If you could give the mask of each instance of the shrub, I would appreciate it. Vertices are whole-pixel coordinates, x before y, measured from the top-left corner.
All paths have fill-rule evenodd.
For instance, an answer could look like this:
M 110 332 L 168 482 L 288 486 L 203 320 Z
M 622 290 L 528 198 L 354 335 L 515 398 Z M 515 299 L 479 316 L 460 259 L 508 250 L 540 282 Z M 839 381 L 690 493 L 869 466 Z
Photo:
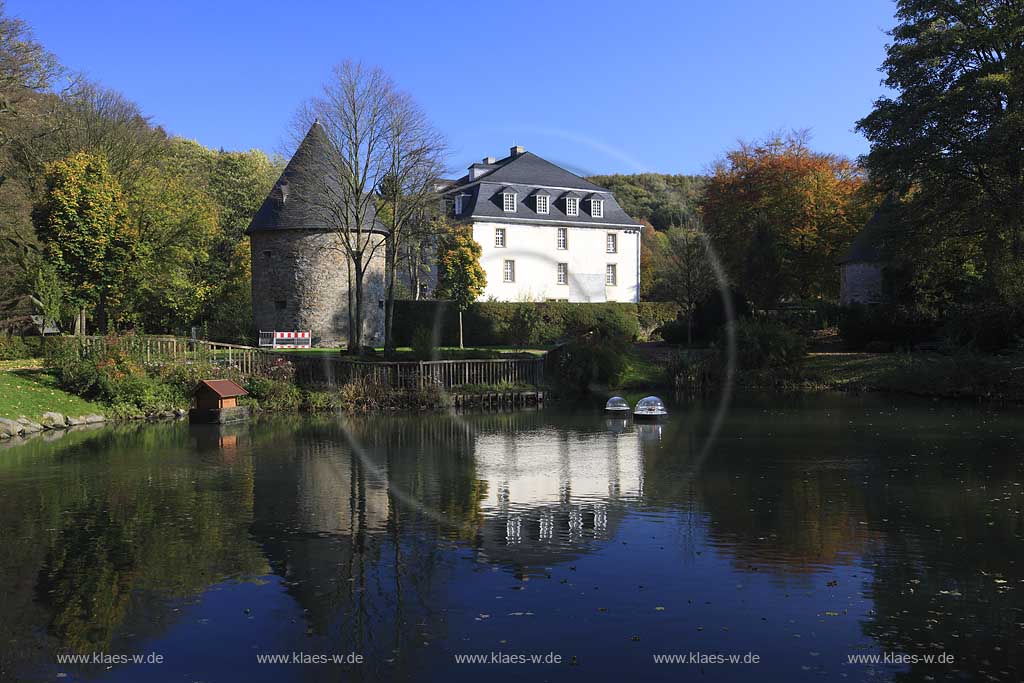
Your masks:
M 856 304 L 842 309 L 839 315 L 838 326 L 839 334 L 850 350 L 864 350 L 871 341 L 884 342 L 898 348 L 910 348 L 933 337 L 939 329 L 938 323 L 933 317 L 925 315 L 912 307 L 899 305 L 885 305 L 867 306 Z
M 948 346 L 990 353 L 1004 350 L 1014 346 L 1022 332 L 1022 320 L 1017 312 L 1004 306 L 990 303 L 981 303 L 974 305 L 954 308 L 949 314 L 941 330 L 943 339 Z
M 432 329 L 424 326 L 418 328 L 414 334 L 412 340 L 411 345 L 414 356 L 419 360 L 429 360 L 434 356 L 435 350 L 434 337 Z
M 572 391 L 586 392 L 618 383 L 626 369 L 628 348 L 637 333 L 636 318 L 614 308 L 596 309 L 583 308 L 575 311 L 566 323 L 566 329 L 574 335 L 570 341 L 553 351 L 550 356 L 556 373 L 562 384 Z
M 263 376 L 250 376 L 245 383 L 244 387 L 249 394 L 251 399 L 255 401 L 260 408 L 267 410 L 295 410 L 301 406 L 303 399 L 302 391 L 290 381 Z
M 677 319 L 681 311 L 681 306 L 674 302 L 641 302 L 637 305 L 638 337 L 642 340 L 651 340 L 664 325 L 672 323 Z
M 0 360 L 13 360 L 37 357 L 41 355 L 41 348 L 42 346 L 40 337 L 25 337 L 14 335 L 0 334 Z
M 741 370 L 753 370 L 791 368 L 799 368 L 804 362 L 807 352 L 807 342 L 805 337 L 779 322 L 767 320 L 742 320 L 734 323 L 737 367 Z M 723 330 L 719 348 L 726 348 Z
M 520 350 L 531 343 L 537 341 L 537 331 L 543 322 L 541 311 L 534 303 L 521 302 L 513 305 L 511 312 L 504 321 L 503 330 L 504 337 L 516 350 Z

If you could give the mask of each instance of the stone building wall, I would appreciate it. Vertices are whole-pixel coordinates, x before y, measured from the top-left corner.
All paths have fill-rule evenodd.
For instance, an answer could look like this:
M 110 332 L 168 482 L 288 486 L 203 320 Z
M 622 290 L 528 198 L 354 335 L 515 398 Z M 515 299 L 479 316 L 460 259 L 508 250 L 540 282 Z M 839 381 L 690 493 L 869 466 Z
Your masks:
M 879 303 L 882 299 L 882 267 L 877 263 L 854 262 L 841 265 L 840 301 L 841 305 Z
M 309 230 L 271 230 L 251 232 L 250 236 L 252 259 L 252 300 L 254 323 L 259 331 L 312 331 L 313 346 L 335 347 L 347 345 L 348 335 L 348 280 L 346 259 L 339 243 L 340 236 L 334 233 Z M 384 309 L 380 304 L 384 297 L 384 247 L 379 246 L 364 277 L 364 318 L 363 343 L 367 345 L 382 345 Z M 381 236 L 374 235 L 374 239 L 383 240 Z

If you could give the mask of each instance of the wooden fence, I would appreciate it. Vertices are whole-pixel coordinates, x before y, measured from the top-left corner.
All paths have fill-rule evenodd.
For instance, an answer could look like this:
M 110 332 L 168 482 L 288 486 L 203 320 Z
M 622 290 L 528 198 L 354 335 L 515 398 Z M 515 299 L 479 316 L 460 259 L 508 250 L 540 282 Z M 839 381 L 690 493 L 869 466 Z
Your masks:
M 83 343 L 88 349 L 105 349 L 115 343 L 138 361 L 149 364 L 170 362 L 201 363 L 232 369 L 244 375 L 258 374 L 285 360 L 295 366 L 297 382 L 301 384 L 335 386 L 356 380 L 395 387 L 417 387 L 436 386 L 447 389 L 465 385 L 493 385 L 504 384 L 537 386 L 543 384 L 545 361 L 543 357 L 534 358 L 377 362 L 310 353 L 282 353 L 246 346 L 167 336 L 136 335 L 113 339 L 99 336 L 82 337 Z
M 299 384 L 339 385 L 355 380 L 396 387 L 416 387 L 437 386 L 445 389 L 466 385 L 495 385 L 502 384 L 539 386 L 544 381 L 544 358 L 530 358 L 474 360 L 445 360 L 410 362 L 371 362 L 332 357 L 313 357 L 291 358 L 295 363 Z

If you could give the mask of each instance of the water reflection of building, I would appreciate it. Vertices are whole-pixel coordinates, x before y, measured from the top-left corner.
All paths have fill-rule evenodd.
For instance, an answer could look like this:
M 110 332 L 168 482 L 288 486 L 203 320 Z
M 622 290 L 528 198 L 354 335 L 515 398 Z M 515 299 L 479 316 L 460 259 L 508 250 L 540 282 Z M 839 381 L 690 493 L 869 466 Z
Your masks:
M 549 428 L 527 431 L 485 433 L 478 437 L 474 451 L 478 477 L 487 482 L 487 494 L 481 502 L 485 518 L 481 536 L 481 551 L 486 559 L 524 564 L 555 561 L 575 556 L 591 542 L 608 538 L 623 514 L 625 501 L 643 496 L 644 475 L 638 434 L 613 423 L 608 432 L 556 431 Z

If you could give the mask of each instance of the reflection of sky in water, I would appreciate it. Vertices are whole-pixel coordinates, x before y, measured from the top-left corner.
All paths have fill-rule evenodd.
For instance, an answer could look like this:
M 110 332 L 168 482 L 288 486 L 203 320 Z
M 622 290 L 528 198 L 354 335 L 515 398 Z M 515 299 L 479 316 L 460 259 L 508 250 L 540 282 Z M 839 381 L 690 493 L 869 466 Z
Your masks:
M 274 418 L 211 432 L 175 425 L 103 430 L 3 449 L 0 575 L 9 589 L 0 601 L 0 668 L 48 680 L 67 672 L 69 680 L 588 680 L 817 680 L 845 675 L 852 680 L 927 680 L 963 672 L 1012 681 L 1024 653 L 1018 634 L 1021 583 L 1019 417 L 970 408 L 849 398 L 736 406 L 708 458 L 699 461 L 710 418 L 700 406 L 681 407 L 663 424 L 636 424 L 595 412 L 546 411 L 448 418 L 354 420 Z M 141 666 L 68 668 L 56 665 L 52 653 L 63 647 L 114 652 L 161 652 L 167 660 L 158 671 Z M 579 664 L 532 669 L 453 665 L 453 652 L 556 652 Z M 255 652 L 361 652 L 368 662 L 360 668 L 256 665 Z M 845 654 L 890 651 L 919 654 L 946 650 L 959 658 L 956 668 L 849 665 Z M 653 665 L 652 652 L 759 653 L 759 665 Z M 431 516 L 393 495 L 396 489 L 431 508 Z M 351 455 L 353 441 L 365 446 L 365 460 Z

